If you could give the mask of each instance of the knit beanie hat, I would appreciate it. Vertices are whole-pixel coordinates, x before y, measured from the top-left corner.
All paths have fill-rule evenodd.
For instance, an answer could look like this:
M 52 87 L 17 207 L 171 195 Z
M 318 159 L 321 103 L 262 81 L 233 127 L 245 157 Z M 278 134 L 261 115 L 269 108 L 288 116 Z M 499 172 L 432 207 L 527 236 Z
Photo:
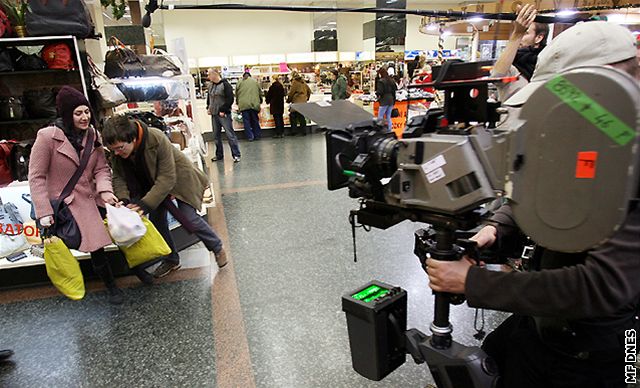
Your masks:
M 91 105 L 83 94 L 71 86 L 63 86 L 58 93 L 56 99 L 56 105 L 59 116 L 60 116 L 66 129 L 73 129 L 73 111 L 78 107 L 82 105 L 87 106 L 91 110 Z M 95 125 L 93 112 L 91 111 L 91 124 Z

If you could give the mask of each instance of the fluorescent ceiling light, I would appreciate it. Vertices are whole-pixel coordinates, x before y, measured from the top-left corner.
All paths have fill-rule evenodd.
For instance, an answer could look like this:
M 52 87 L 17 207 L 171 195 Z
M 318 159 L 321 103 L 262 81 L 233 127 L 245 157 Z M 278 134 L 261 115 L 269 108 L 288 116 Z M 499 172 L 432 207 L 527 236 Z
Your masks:
M 557 11 L 556 16 L 562 17 L 566 17 L 574 15 L 578 12 L 577 11 L 571 10 L 564 10 L 559 12 L 558 13 Z
M 470 22 L 480 22 L 484 20 L 482 17 L 474 17 L 467 20 Z

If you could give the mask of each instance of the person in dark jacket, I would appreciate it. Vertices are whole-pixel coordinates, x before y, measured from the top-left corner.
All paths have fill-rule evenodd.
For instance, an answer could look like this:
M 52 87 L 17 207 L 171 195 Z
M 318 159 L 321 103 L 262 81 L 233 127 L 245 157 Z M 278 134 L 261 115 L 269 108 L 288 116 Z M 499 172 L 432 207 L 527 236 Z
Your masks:
M 220 239 L 210 226 L 197 212 L 202 206 L 203 193 L 209 185 L 209 180 L 202 172 L 196 169 L 183 153 L 171 144 L 165 134 L 160 130 L 131 119 L 124 115 L 116 115 L 105 123 L 103 131 L 104 142 L 116 157 L 112 158 L 113 178 L 113 188 L 119 199 L 129 208 L 149 214 L 149 218 L 172 250 L 152 275 L 159 278 L 167 275 L 172 271 L 180 268 L 179 256 L 168 226 L 167 211 L 172 214 L 188 232 L 195 234 L 214 255 L 219 266 L 223 267 L 227 262 L 226 254 Z M 175 199 L 177 206 L 171 200 Z
M 388 74 L 386 70 L 383 68 L 378 71 L 378 81 L 376 87 L 376 94 L 378 98 L 379 105 L 378 118 L 381 119 L 386 119 L 389 133 L 392 131 L 392 119 L 391 115 L 396 99 L 396 92 L 397 88 L 396 83 Z
M 270 114 L 274 117 L 275 125 L 275 133 L 274 138 L 282 138 L 284 135 L 284 122 L 283 118 L 284 110 L 284 100 L 286 95 L 284 87 L 280 81 L 278 75 L 273 75 L 273 82 L 269 88 L 266 95 L 266 101 L 270 106 Z
M 636 341 L 640 326 L 640 204 L 632 203 L 624 221 L 609 239 L 584 252 L 560 252 L 538 246 L 533 259 L 533 270 L 529 272 L 507 271 L 490 271 L 467 260 L 449 262 L 427 259 L 430 286 L 434 291 L 464 294 L 470 307 L 495 309 L 514 313 L 485 339 L 482 349 L 497 362 L 503 387 L 589 387 L 625 387 L 625 343 L 632 332 Z M 640 82 L 640 66 L 637 61 L 633 35 L 624 27 L 601 20 L 575 25 L 558 35 L 540 55 L 531 82 L 504 103 L 508 106 L 516 107 L 526 103 L 529 96 L 559 73 L 584 66 L 610 66 L 626 72 Z M 505 204 L 492 216 L 496 226 L 485 226 L 472 238 L 480 247 L 503 246 L 521 234 L 510 206 Z M 571 201 L 571 198 L 554 198 L 554 201 Z
M 211 82 L 208 92 L 207 107 L 207 112 L 211 117 L 212 125 L 216 147 L 215 154 L 211 161 L 219 161 L 224 159 L 224 151 L 222 141 L 222 129 L 224 129 L 231 151 L 234 162 L 239 162 L 241 155 L 237 136 L 233 128 L 231 117 L 231 110 L 234 100 L 233 88 L 227 80 L 222 78 L 218 70 L 209 68 L 208 77 Z

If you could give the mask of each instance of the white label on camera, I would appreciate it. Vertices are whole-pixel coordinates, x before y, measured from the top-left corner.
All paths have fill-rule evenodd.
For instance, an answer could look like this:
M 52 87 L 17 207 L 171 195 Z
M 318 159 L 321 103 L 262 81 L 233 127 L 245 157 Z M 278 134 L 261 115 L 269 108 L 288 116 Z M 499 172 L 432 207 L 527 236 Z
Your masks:
M 433 159 L 425 163 L 423 167 L 425 174 L 428 174 L 433 171 L 445 165 L 446 163 L 445 159 L 441 154 Z
M 436 170 L 431 172 L 426 175 L 429 183 L 433 183 L 445 177 L 445 174 L 442 168 L 437 168 Z

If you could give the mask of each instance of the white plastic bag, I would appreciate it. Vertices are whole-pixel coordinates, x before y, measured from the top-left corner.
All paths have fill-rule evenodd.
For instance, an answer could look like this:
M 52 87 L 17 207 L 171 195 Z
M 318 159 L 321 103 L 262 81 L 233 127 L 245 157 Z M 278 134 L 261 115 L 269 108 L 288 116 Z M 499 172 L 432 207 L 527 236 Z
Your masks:
M 115 244 L 119 246 L 129 247 L 139 241 L 145 234 L 147 230 L 138 213 L 124 206 L 115 207 L 106 203 L 108 230 Z

